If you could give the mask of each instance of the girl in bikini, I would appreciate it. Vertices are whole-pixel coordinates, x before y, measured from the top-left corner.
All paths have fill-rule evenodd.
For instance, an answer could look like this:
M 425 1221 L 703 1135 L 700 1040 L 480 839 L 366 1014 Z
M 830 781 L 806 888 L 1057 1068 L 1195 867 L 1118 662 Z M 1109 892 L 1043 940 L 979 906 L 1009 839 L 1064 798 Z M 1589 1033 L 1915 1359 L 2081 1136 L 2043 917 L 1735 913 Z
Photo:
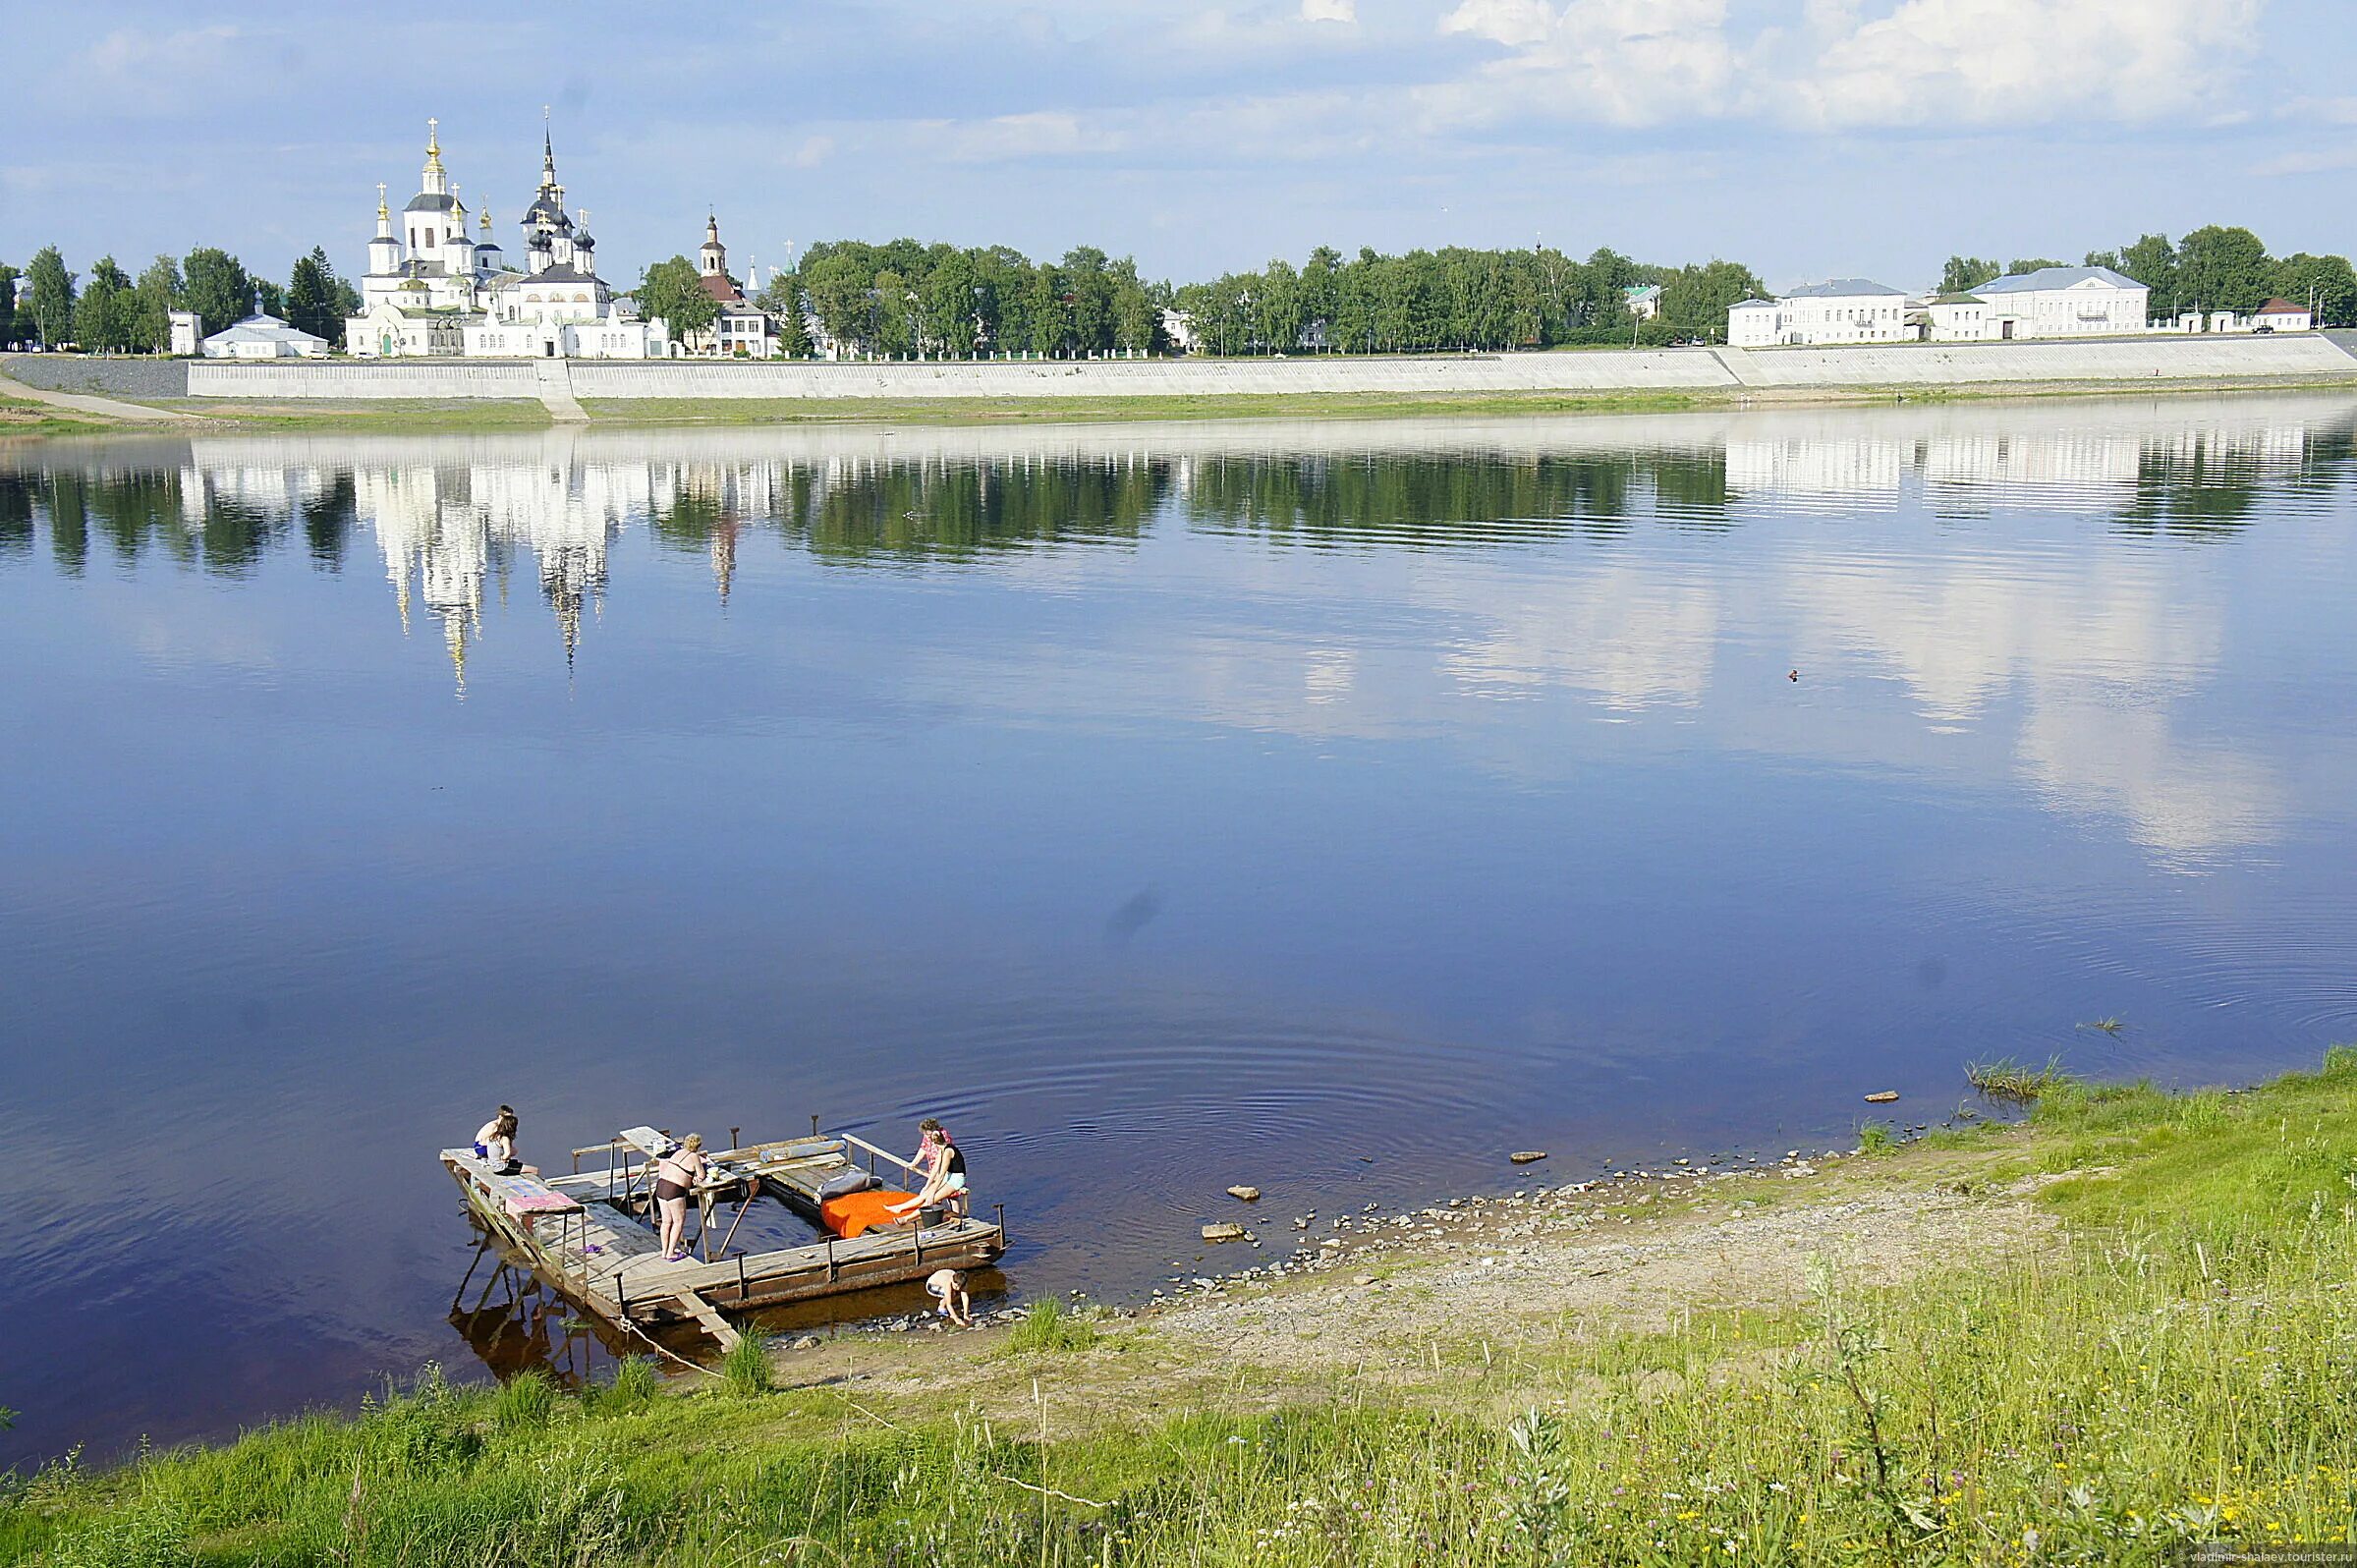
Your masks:
M 700 1134 L 690 1134 L 678 1148 L 656 1161 L 654 1194 L 660 1214 L 659 1245 L 666 1261 L 680 1261 L 689 1257 L 683 1241 L 688 1198 L 693 1187 L 709 1173 Z

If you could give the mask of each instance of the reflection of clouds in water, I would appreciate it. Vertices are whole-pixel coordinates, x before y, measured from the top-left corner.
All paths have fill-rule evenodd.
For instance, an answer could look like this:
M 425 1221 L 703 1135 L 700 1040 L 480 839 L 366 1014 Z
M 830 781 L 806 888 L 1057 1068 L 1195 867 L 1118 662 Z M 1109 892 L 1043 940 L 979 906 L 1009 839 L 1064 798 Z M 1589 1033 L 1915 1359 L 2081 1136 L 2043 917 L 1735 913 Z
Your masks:
M 1719 622 L 1718 593 L 1706 585 L 1661 580 L 1657 571 L 1627 563 L 1573 577 L 1516 581 L 1511 573 L 1487 574 L 1473 582 L 1454 580 L 1443 597 L 1451 614 L 1482 626 L 1440 652 L 1441 668 L 1466 691 L 1485 696 L 1530 695 L 1546 688 L 1564 688 L 1589 695 L 1607 707 L 1621 712 L 1660 705 L 1696 706 L 1710 684 Z
M 1358 663 L 1358 655 L 1354 649 L 1346 646 L 1313 648 L 1307 652 L 1305 670 L 1305 700 L 1313 703 L 1328 703 L 1347 698 L 1353 689 Z
M 1891 668 L 1910 691 L 1923 716 L 1937 722 L 1971 722 L 2017 681 L 2039 694 L 2105 686 L 2123 694 L 2163 686 L 2182 687 L 2211 673 L 2221 651 L 2215 608 L 2185 603 L 2164 586 L 2154 563 L 2114 558 L 2104 563 L 2104 581 L 2068 580 L 1997 560 L 1975 558 L 1943 564 L 1912 557 L 1808 562 L 1790 570 L 1785 591 L 1796 608 L 1811 658 L 1862 652 Z
M 2060 810 L 2113 814 L 2126 822 L 2131 837 L 2170 870 L 2197 871 L 2220 855 L 2269 843 L 2279 834 L 2288 807 L 2285 791 L 2266 765 L 2221 746 L 2187 742 L 2173 735 L 2167 715 L 2152 708 L 2067 699 L 2038 700 L 2025 717 L 2019 742 L 2019 762 L 2024 775 Z
M 2166 705 L 2212 680 L 2224 648 L 2217 607 L 2188 598 L 2185 585 L 2168 583 L 2163 558 L 2113 558 L 2102 563 L 2104 580 L 2066 579 L 2013 562 L 1977 558 L 1935 569 L 1922 560 L 1845 560 L 1830 568 L 1792 570 L 1787 587 L 1819 658 L 1863 654 L 1896 673 L 1923 717 L 1945 726 L 1977 722 L 2006 694 L 2019 691 L 2023 715 L 2014 753 L 2016 769 L 2052 807 L 2121 818 L 2133 839 L 2172 869 L 2197 870 L 2208 858 L 2271 841 L 2285 814 L 2285 794 L 2266 764 L 2218 746 L 2186 742 L 2175 734 Z

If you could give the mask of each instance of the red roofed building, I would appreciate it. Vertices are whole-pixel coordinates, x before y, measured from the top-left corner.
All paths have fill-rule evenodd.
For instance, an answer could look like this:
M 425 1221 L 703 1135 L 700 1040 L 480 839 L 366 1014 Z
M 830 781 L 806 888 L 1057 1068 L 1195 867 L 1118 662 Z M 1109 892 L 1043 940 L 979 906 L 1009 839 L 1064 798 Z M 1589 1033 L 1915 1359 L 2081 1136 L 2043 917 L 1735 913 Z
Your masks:
M 2308 307 L 2297 305 L 2279 298 L 2269 300 L 2252 314 L 2253 330 L 2273 331 L 2308 331 L 2314 327 L 2314 314 Z
M 707 231 L 699 254 L 700 285 L 719 308 L 709 329 L 689 336 L 690 351 L 724 358 L 770 358 L 777 352 L 777 326 L 767 313 L 747 300 L 737 282 L 728 274 L 726 251 L 718 232 L 716 215 L 707 214 Z

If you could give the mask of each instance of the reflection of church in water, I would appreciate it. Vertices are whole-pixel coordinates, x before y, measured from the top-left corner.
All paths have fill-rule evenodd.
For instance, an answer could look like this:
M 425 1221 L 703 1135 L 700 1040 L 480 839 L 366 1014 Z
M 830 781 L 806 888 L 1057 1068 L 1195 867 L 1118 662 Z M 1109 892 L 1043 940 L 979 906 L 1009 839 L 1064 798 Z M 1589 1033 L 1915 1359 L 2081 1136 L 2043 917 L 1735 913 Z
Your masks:
M 301 437 L 195 439 L 175 478 L 181 527 L 197 532 L 217 507 L 283 521 L 348 506 L 351 522 L 373 531 L 404 630 L 427 616 L 439 622 L 460 692 L 484 630 L 486 598 L 504 601 L 526 551 L 570 665 L 603 599 L 612 548 L 634 525 L 674 550 L 703 553 L 723 605 L 734 588 L 741 531 L 766 527 L 827 558 L 973 548 L 1073 537 L 1132 537 L 1164 497 L 1193 517 L 1240 458 L 1230 450 L 1160 454 L 1120 433 L 994 432 L 982 440 L 964 431 L 890 440 L 835 432 L 811 436 L 788 458 L 775 434 L 701 435 L 681 456 L 649 458 L 636 442 L 560 439 L 324 442 Z M 2108 514 L 2127 526 L 2179 509 L 2173 488 L 2283 480 L 2303 472 L 2320 429 L 2295 420 L 2173 421 L 2161 430 L 2091 420 L 1991 430 L 1945 420 L 1904 430 L 1862 429 L 1842 417 L 1801 415 L 1730 427 L 1719 448 L 1722 509 L 1739 516 L 1745 498 L 1777 498 L 1784 506 L 1884 504 L 1915 488 L 1938 509 L 2026 503 L 2061 512 Z M 1401 473 L 1451 475 L 1420 459 L 1462 454 L 1404 446 Z M 1290 446 L 1274 466 L 1302 476 L 1320 471 L 1324 458 Z M 1616 455 L 1643 465 L 1643 442 Z M 1558 454 L 1567 458 L 1610 455 L 1584 447 Z

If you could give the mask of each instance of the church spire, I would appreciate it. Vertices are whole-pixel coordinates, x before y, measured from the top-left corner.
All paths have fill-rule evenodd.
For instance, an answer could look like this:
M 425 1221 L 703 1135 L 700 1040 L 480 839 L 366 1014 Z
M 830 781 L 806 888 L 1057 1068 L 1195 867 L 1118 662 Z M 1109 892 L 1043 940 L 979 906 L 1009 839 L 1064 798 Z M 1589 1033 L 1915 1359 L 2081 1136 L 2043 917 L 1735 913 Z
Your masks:
M 422 195 L 447 195 L 447 174 L 441 161 L 438 140 L 438 119 L 428 118 L 429 133 L 421 186 Z
M 543 191 L 554 188 L 556 181 L 553 159 L 552 133 L 549 124 L 549 107 L 543 104 L 544 134 L 544 155 L 541 185 Z
M 381 182 L 376 186 L 379 196 L 377 215 L 379 238 L 391 238 L 391 219 L 386 197 L 387 186 Z

